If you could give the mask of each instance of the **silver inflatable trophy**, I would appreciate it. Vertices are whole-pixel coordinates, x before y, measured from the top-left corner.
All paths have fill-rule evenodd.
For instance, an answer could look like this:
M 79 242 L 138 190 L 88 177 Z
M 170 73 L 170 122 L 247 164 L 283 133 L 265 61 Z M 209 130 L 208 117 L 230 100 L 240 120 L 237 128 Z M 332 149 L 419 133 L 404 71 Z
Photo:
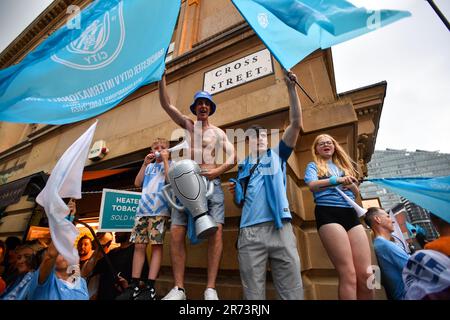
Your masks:
M 194 217 L 196 234 L 199 239 L 205 239 L 217 231 L 218 227 L 216 223 L 208 213 L 208 207 L 207 203 L 208 199 L 213 193 L 214 189 L 214 185 L 212 181 L 208 181 L 205 177 L 200 175 L 201 170 L 198 164 L 192 160 L 187 159 L 176 162 L 172 165 L 168 172 L 169 181 L 170 183 L 162 188 L 162 193 L 167 200 L 170 206 L 179 211 L 183 212 L 186 208 Z M 175 195 L 184 206 L 176 205 Z

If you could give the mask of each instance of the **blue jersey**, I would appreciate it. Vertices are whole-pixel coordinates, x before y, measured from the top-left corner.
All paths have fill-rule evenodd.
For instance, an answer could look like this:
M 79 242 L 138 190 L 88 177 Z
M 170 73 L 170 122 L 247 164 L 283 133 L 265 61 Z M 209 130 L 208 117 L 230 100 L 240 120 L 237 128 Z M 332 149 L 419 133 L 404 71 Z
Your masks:
M 292 217 L 289 208 L 288 198 L 287 200 L 285 183 L 286 177 L 286 173 L 283 169 L 293 149 L 289 147 L 281 140 L 277 148 L 267 153 L 261 157 L 260 161 L 249 180 L 245 197 L 245 200 L 241 218 L 240 228 L 242 228 L 270 221 L 275 221 L 268 202 L 274 200 L 275 194 L 269 199 L 267 195 L 266 185 L 264 176 L 268 174 L 271 175 L 271 180 L 275 185 L 276 190 L 278 190 L 278 200 L 280 203 L 281 213 L 281 219 L 291 219 Z
M 151 163 L 146 167 L 142 189 L 142 193 L 136 216 L 170 216 L 168 204 L 164 196 L 162 195 L 161 190 L 165 184 L 164 162 L 156 163 Z
M 342 207 L 353 208 L 338 192 L 334 187 L 330 187 L 321 191 L 313 192 L 313 194 L 316 205 Z M 336 166 L 332 161 L 328 161 L 327 165 L 331 174 L 324 176 L 318 177 L 318 170 L 316 164 L 313 162 L 308 163 L 305 172 L 305 183 L 309 184 L 310 182 L 319 180 L 324 179 L 328 179 L 332 176 L 342 177 L 345 175 L 343 171 Z M 355 196 L 352 191 L 348 190 L 341 190 L 348 196 L 355 202 Z
M 407 263 L 409 256 L 404 250 L 394 243 L 382 237 L 379 236 L 374 239 L 374 249 L 381 271 L 382 283 L 385 288 L 387 294 L 390 299 L 401 300 L 404 298 L 405 292 L 402 276 L 402 272 Z
M 57 277 L 55 273 L 54 267 L 50 274 L 45 281 L 41 284 L 38 283 L 39 274 L 39 270 L 35 272 L 30 289 L 29 299 L 32 300 L 89 300 L 87 285 L 85 279 L 81 277 L 77 277 L 75 283 L 70 283 Z
M 14 283 L 10 284 L 2 295 L 0 295 L 0 300 L 27 300 L 29 296 L 30 288 L 34 276 L 37 271 L 30 271 L 24 275 L 17 278 Z

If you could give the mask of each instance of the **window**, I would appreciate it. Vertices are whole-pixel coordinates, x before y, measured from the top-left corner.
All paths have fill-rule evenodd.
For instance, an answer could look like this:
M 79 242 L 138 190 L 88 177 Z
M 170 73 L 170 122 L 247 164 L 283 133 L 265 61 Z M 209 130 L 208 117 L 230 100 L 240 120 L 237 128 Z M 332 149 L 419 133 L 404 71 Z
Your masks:
M 171 42 L 168 49 L 167 55 L 165 61 L 166 63 L 172 60 L 173 58 L 174 49 L 175 45 L 175 42 Z

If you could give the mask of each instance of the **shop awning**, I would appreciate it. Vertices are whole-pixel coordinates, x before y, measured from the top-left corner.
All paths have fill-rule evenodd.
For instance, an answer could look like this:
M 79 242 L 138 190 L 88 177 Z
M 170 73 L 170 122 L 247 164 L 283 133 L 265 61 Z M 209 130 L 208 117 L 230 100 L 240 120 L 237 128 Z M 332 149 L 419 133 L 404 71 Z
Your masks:
M 88 171 L 84 171 L 83 174 L 82 180 L 84 181 L 88 181 L 102 178 L 114 175 L 128 171 L 134 169 L 132 168 L 123 168 L 119 169 L 112 169 L 104 170 Z
M 47 173 L 40 172 L 2 185 L 0 185 L 0 208 L 3 208 L 18 202 L 23 194 L 33 193 L 34 197 L 44 187 L 48 177 Z

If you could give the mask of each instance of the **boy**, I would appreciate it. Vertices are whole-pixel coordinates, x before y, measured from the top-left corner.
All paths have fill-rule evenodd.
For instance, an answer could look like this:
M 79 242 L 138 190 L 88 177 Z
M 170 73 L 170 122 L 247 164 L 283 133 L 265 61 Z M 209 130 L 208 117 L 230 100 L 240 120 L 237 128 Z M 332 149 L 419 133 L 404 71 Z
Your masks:
M 162 257 L 163 241 L 170 215 L 170 210 L 161 190 L 168 180 L 167 174 L 169 169 L 169 153 L 168 151 L 169 143 L 166 139 L 158 138 L 153 142 L 151 151 L 145 158 L 142 166 L 135 180 L 135 185 L 138 187 L 142 186 L 142 193 L 135 220 L 135 224 L 131 234 L 130 241 L 135 243 L 132 271 L 132 279 L 129 288 L 121 296 L 133 300 L 156 300 L 155 282 L 160 268 Z M 141 279 L 141 275 L 146 256 L 146 249 L 148 243 L 152 246 L 152 251 L 148 279 Z M 139 286 L 140 279 L 144 282 L 145 286 L 141 289 Z
M 278 146 L 273 149 L 268 148 L 267 130 L 258 125 L 251 126 L 248 131 L 250 154 L 238 168 L 238 178 L 229 184 L 229 189 L 234 195 L 234 200 L 238 205 L 243 207 L 238 238 L 238 256 L 241 279 L 246 300 L 266 300 L 266 276 L 267 262 L 270 261 L 273 281 L 280 299 L 285 300 L 303 300 L 303 286 L 301 276 L 300 258 L 298 255 L 297 242 L 291 223 L 292 216 L 289 210 L 285 184 L 286 176 L 286 163 L 296 144 L 299 136 L 302 124 L 301 106 L 295 89 L 296 76 L 291 72 L 285 72 L 285 79 L 287 86 L 290 100 L 289 125 L 286 129 Z M 242 190 L 242 183 L 247 179 L 246 190 Z M 236 181 L 241 191 L 236 193 Z

